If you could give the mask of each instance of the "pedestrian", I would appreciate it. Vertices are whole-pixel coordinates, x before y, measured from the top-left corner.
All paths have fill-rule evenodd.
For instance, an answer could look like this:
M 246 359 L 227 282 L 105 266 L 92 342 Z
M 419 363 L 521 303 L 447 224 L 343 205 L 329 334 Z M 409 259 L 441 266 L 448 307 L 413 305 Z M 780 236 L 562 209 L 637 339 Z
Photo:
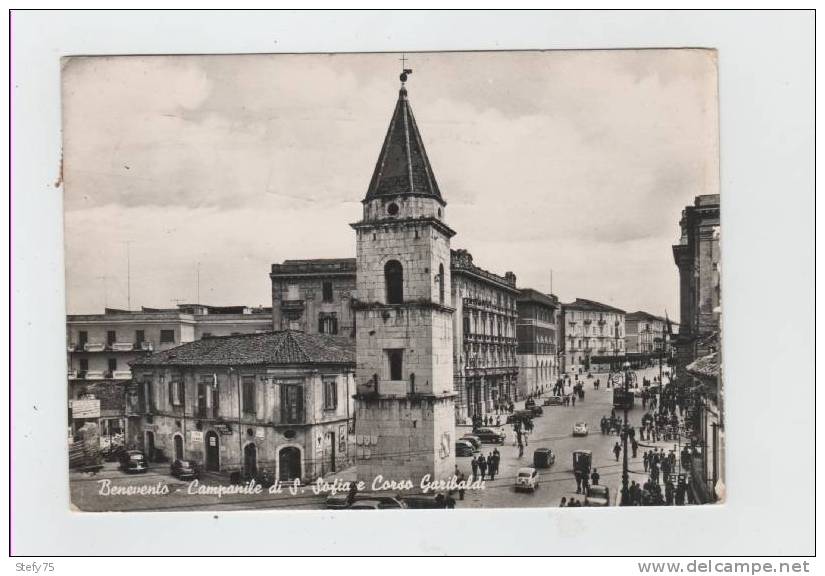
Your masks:
M 576 482 L 576 494 L 580 494 L 582 490 L 582 477 L 583 475 L 581 471 L 577 470 L 574 473 L 575 478 Z
M 481 477 L 481 480 L 484 480 L 486 475 L 487 469 L 487 463 L 483 455 L 478 456 L 478 466 Z
M 637 440 L 633 439 L 631 444 L 632 450 L 632 458 L 636 459 L 637 455 L 638 445 Z
M 496 472 L 495 467 L 493 455 L 489 454 L 487 457 L 487 468 L 489 473 L 490 481 L 494 480 L 495 472 Z
M 560 502 L 559 507 L 566 507 L 567 500 L 566 497 L 562 497 Z
M 493 452 L 493 463 L 495 474 L 499 474 L 500 454 L 496 447 Z
M 621 447 L 619 443 L 620 442 L 616 442 L 613 448 L 613 452 L 615 456 L 615 460 L 618 462 L 621 451 Z
M 476 480 L 478 477 L 479 466 L 475 456 L 471 459 L 471 463 L 472 475 L 473 480 Z
M 357 483 L 353 481 L 354 482 L 350 482 L 349 488 L 347 496 L 347 505 L 350 506 L 354 504 L 358 490 Z
M 459 500 L 463 501 L 465 494 L 465 485 L 464 483 L 466 479 L 463 472 L 459 471 L 456 465 L 456 478 L 458 485 Z
M 645 451 L 643 455 L 643 464 L 645 473 L 648 473 L 650 454 L 649 456 L 649 451 Z
M 574 393 L 571 397 L 571 401 L 572 407 L 575 407 L 576 401 L 576 396 Z
M 450 492 L 449 491 L 445 499 L 447 509 L 454 509 L 456 505 L 456 501 L 455 500 Z
M 597 470 L 597 469 L 594 468 L 591 474 L 591 479 L 592 483 L 595 487 L 599 485 L 600 475 Z

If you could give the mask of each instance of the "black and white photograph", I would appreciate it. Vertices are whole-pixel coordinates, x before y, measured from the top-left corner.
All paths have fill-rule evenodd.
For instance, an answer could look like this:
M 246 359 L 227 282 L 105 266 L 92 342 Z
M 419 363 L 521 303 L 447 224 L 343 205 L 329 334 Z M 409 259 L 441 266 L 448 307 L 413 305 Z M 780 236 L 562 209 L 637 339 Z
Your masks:
M 427 557 L 457 557 L 445 571 L 583 574 L 815 573 L 817 466 L 816 391 L 815 10 L 527 9 L 455 8 L 262 9 L 205 4 L 193 8 L 9 10 L 9 304 L 7 409 L 9 554 L 13 572 L 74 574 L 312 572 L 342 574 L 435 573 Z
M 340 509 L 673 506 L 714 504 L 725 500 L 725 421 L 722 383 L 717 55 L 712 49 L 111 57 L 69 57 L 62 64 L 67 312 L 67 428 L 72 506 L 81 511 L 276 509 Z

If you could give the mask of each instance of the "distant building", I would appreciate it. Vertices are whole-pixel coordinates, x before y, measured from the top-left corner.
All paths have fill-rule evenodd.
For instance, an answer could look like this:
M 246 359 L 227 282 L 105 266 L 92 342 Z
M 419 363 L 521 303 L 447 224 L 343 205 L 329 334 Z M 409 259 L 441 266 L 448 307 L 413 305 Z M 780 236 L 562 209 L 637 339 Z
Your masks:
M 625 349 L 627 354 L 641 355 L 653 358 L 662 353 L 666 354 L 670 344 L 670 335 L 668 329 L 668 320 L 642 311 L 636 311 L 625 315 Z
M 356 258 L 337 259 L 289 260 L 272 265 L 270 276 L 272 288 L 272 322 L 274 330 L 292 329 L 317 334 L 339 335 L 355 339 L 354 313 L 350 305 L 356 288 Z
M 127 423 L 125 408 L 125 390 L 132 377 L 130 364 L 144 355 L 210 336 L 251 333 L 271 330 L 271 308 L 237 306 L 223 307 L 189 304 L 182 304 L 175 308 L 145 308 L 135 311 L 106 308 L 103 314 L 80 314 L 67 316 L 68 372 L 68 397 L 73 405 L 69 425 L 75 430 L 88 421 L 96 422 L 100 428 L 100 436 L 104 444 L 124 438 Z
M 563 304 L 563 315 L 564 371 L 604 371 L 619 366 L 625 359 L 625 311 L 596 301 L 577 298 L 573 303 Z
M 134 424 L 129 427 L 129 444 L 141 447 L 152 461 L 161 457 L 193 460 L 207 471 L 241 471 L 247 478 L 264 469 L 282 481 L 301 479 L 307 481 L 350 466 L 353 460 L 352 424 L 354 383 L 354 349 L 350 339 L 292 331 L 207 338 L 137 359 L 133 362 L 134 382 L 127 397 L 127 410 Z
M 516 277 L 511 271 L 500 277 L 475 265 L 471 254 L 465 250 L 454 250 L 451 255 L 452 287 L 452 301 L 455 308 L 454 341 L 454 380 L 457 393 L 456 412 L 457 422 L 465 422 L 474 415 L 483 416 L 493 411 L 497 402 L 506 399 L 515 400 L 518 396 L 518 368 L 516 322 L 518 313 L 516 303 L 519 292 L 516 286 Z
M 547 295 L 529 288 L 520 290 L 517 300 L 517 309 L 518 313 L 517 326 L 518 389 L 520 397 L 535 393 L 541 389 L 547 390 L 551 389 L 559 375 L 558 337 L 561 314 L 558 298 L 553 295 Z

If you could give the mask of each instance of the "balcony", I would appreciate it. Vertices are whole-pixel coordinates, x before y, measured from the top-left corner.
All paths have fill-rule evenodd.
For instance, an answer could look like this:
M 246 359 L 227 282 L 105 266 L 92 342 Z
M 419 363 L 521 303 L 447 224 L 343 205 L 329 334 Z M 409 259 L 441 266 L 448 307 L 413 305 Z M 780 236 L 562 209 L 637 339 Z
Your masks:
M 136 345 L 131 342 L 114 342 L 109 345 L 111 350 L 116 351 L 132 351 Z
M 104 371 L 100 370 L 91 370 L 85 372 L 84 378 L 89 380 L 104 379 Z
M 132 378 L 132 374 L 130 370 L 117 370 L 112 372 L 112 378 L 119 380 L 129 380 Z
M 285 311 L 288 310 L 299 311 L 303 311 L 305 306 L 304 300 L 283 300 L 280 305 L 281 309 Z
M 137 350 L 144 351 L 152 351 L 154 348 L 153 343 L 149 341 L 143 341 L 141 342 L 135 343 L 135 347 Z
M 78 379 L 78 371 L 76 370 L 69 370 L 68 373 L 68 379 Z
M 98 343 L 86 342 L 83 346 L 83 350 L 87 352 L 101 352 L 105 350 L 106 346 L 104 343 Z

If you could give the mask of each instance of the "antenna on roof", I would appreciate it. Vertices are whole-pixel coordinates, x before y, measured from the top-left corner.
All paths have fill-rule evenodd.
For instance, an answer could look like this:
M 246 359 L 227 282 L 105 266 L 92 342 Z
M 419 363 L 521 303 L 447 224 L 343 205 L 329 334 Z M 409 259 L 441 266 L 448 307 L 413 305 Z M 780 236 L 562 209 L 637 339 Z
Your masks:
M 108 307 L 108 288 L 107 281 L 110 277 L 106 275 L 102 275 L 95 278 L 103 281 L 104 301 L 104 309 Z

